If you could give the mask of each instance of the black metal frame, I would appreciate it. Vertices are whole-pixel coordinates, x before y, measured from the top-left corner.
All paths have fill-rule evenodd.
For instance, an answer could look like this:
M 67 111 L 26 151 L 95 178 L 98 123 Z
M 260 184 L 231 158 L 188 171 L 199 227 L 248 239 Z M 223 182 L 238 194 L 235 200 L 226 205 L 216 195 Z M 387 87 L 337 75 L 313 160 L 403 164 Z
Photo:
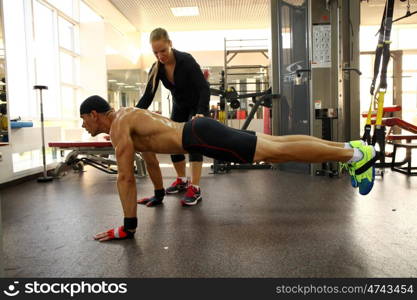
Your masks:
M 413 171 L 413 170 L 417 170 L 417 167 L 412 167 L 412 149 L 417 149 L 417 144 L 405 143 L 407 144 L 399 143 L 392 143 L 393 145 L 393 149 L 392 158 L 391 165 L 390 163 L 391 170 L 410 176 L 417 176 L 417 171 Z M 397 150 L 397 148 L 405 148 L 406 150 L 406 156 L 403 161 L 399 162 L 396 163 L 395 161 Z M 405 164 L 408 166 L 404 167 L 400 167 Z
M 337 110 L 335 109 L 332 116 L 330 113 L 328 108 L 323 108 L 321 109 L 315 109 L 315 118 L 322 121 L 322 134 L 321 138 L 330 141 L 332 140 L 332 134 L 333 128 L 332 124 L 333 120 L 338 118 Z M 330 177 L 335 177 L 339 175 L 339 168 L 334 168 L 333 162 L 324 162 L 321 164 L 322 168 L 315 171 L 315 175 L 319 176 L 323 176 L 327 175 Z

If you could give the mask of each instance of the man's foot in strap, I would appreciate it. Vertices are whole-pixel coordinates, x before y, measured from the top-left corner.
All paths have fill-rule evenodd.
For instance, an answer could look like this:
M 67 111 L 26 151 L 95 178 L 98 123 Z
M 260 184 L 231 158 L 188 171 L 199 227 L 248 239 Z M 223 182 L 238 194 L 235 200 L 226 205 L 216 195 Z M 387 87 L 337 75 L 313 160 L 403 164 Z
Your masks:
M 350 169 L 349 173 L 354 176 L 359 188 L 359 193 L 362 195 L 367 195 L 372 189 L 374 184 L 375 176 L 375 168 L 373 164 L 364 171 L 359 174 L 358 173 L 359 170 L 362 171 L 363 167 L 375 158 L 376 152 L 373 146 L 362 145 L 362 146 L 357 147 L 363 154 L 363 158 L 359 161 L 350 163 Z
M 165 195 L 165 190 L 163 189 L 158 189 L 160 190 L 155 190 L 155 192 L 154 196 L 148 198 L 144 198 L 137 200 L 137 203 L 140 204 L 145 205 L 149 207 L 157 206 L 158 205 L 163 204 L 163 200 Z
M 189 185 L 189 181 L 187 180 L 184 181 L 184 180 L 179 177 L 171 184 L 171 186 L 166 189 L 166 193 L 168 194 L 172 194 L 182 192 L 187 190 L 187 186 Z
M 341 165 L 342 169 L 344 168 L 348 171 L 351 178 L 351 183 L 352 187 L 356 188 L 358 187 L 358 183 L 357 183 L 354 170 L 350 167 L 350 164 L 346 163 L 342 163 Z M 359 148 L 360 146 L 364 146 L 368 144 L 365 141 L 361 140 L 354 140 L 356 141 L 351 141 L 348 143 L 351 148 Z
M 182 198 L 181 202 L 183 206 L 191 206 L 195 205 L 202 199 L 201 195 L 201 191 L 199 187 L 193 186 L 195 185 L 190 184 L 187 189 L 187 191 L 183 198 Z

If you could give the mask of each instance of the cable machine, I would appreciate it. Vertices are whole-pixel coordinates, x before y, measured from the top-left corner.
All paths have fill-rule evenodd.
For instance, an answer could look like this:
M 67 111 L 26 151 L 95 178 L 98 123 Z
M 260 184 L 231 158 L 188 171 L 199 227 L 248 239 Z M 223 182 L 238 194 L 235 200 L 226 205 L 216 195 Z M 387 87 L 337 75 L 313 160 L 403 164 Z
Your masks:
M 239 95 L 235 89 L 224 90 L 224 85 L 220 85 L 220 89 L 210 89 L 211 95 L 220 96 L 220 107 L 222 112 L 228 104 L 235 109 L 240 107 L 240 99 L 244 99 L 251 98 L 254 105 L 253 106 L 240 130 L 247 130 L 257 111 L 260 106 L 271 108 L 272 104 L 272 99 L 279 99 L 279 94 L 272 94 L 271 87 L 267 90 L 255 93 L 240 94 Z M 242 164 L 213 160 L 213 164 L 211 167 L 214 174 L 225 173 L 229 172 L 232 169 L 270 169 L 272 164 L 264 163 Z

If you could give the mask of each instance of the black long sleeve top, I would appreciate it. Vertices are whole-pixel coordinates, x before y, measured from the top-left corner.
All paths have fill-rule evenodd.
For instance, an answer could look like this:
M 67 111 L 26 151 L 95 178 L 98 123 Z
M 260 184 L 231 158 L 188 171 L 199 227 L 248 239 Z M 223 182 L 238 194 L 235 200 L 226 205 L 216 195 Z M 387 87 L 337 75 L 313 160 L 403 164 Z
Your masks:
M 171 91 L 173 98 L 174 105 L 189 109 L 194 109 L 199 114 L 207 114 L 209 109 L 210 93 L 209 85 L 205 78 L 199 65 L 190 54 L 173 49 L 173 51 L 176 61 L 174 72 L 174 85 L 169 81 L 166 75 L 164 64 L 160 63 L 155 83 L 155 87 L 152 91 L 152 80 L 149 80 L 145 90 L 145 92 L 135 107 L 146 109 L 149 107 L 153 100 L 160 80 L 166 88 Z M 156 63 L 151 67 L 154 68 Z

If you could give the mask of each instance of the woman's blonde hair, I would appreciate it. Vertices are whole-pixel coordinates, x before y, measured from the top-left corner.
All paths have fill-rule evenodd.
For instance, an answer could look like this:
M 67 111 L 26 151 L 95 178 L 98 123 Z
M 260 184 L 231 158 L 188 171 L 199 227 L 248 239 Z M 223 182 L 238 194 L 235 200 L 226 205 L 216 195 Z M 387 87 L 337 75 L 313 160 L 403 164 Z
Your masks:
M 168 33 L 165 29 L 161 28 L 156 28 L 151 32 L 150 37 L 150 43 L 154 42 L 155 41 L 163 40 L 170 41 L 170 39 Z M 159 67 L 159 61 L 157 60 L 154 67 L 149 75 L 149 80 L 152 80 L 152 91 L 154 91 L 156 84 L 156 78 L 158 73 Z

